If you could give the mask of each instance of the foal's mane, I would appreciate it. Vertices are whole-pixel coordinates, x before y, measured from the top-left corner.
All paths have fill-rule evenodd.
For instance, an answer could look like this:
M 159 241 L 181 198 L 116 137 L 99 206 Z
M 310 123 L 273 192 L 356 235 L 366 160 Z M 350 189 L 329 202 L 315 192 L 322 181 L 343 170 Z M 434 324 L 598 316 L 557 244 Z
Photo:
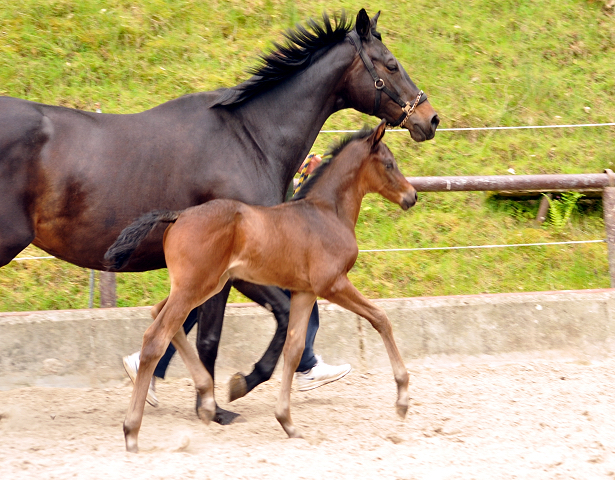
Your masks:
M 366 125 L 361 130 L 348 135 L 343 138 L 338 142 L 328 148 L 324 155 L 328 160 L 324 161 L 318 166 L 314 172 L 301 187 L 298 193 L 292 197 L 291 201 L 294 201 L 302 199 L 310 192 L 318 181 L 324 174 L 346 146 L 354 141 L 366 138 L 372 134 L 374 130 Z
M 347 18 L 343 10 L 339 17 L 335 16 L 333 24 L 325 12 L 322 16 L 323 20 L 322 25 L 310 18 L 307 22 L 309 29 L 301 25 L 297 24 L 294 29 L 289 29 L 283 33 L 285 40 L 282 44 L 275 41 L 273 50 L 260 56 L 260 64 L 249 71 L 253 76 L 245 82 L 233 87 L 219 90 L 220 96 L 212 106 L 227 106 L 240 104 L 255 95 L 270 88 L 311 65 L 315 58 L 321 55 L 333 46 L 341 42 L 352 29 L 352 21 Z M 380 34 L 372 28 L 372 34 L 380 38 Z

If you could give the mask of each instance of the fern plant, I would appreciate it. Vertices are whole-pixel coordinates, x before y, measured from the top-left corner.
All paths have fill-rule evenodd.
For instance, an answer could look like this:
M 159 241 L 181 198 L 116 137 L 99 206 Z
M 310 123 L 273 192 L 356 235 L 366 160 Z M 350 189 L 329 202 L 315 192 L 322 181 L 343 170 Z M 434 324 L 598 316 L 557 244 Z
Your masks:
M 568 192 L 561 194 L 560 199 L 550 199 L 547 195 L 543 194 L 549 201 L 548 221 L 547 223 L 552 226 L 557 233 L 561 233 L 569 221 L 573 212 L 577 207 L 578 200 L 585 195 L 578 192 Z

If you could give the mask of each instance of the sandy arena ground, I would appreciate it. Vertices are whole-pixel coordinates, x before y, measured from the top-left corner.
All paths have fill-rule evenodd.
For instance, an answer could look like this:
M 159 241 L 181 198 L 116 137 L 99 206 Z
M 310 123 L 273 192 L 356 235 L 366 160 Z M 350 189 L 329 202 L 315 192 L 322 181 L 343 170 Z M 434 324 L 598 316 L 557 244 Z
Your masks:
M 158 384 L 159 409 L 147 406 L 140 435 L 140 454 L 125 454 L 121 425 L 132 387 L 129 382 L 107 389 L 26 388 L 0 392 L 0 477 L 4 479 L 350 479 L 595 479 L 615 477 L 615 358 L 601 361 L 569 360 L 538 360 L 512 363 L 410 364 L 412 401 L 408 417 L 403 423 L 395 417 L 395 385 L 390 371 L 375 371 L 364 375 L 353 371 L 343 380 L 306 393 L 293 392 L 293 418 L 307 440 L 288 440 L 273 415 L 280 380 L 274 379 L 231 406 L 247 420 L 227 427 L 201 424 L 193 411 L 194 395 L 191 379 L 175 379 Z M 221 400 L 226 394 L 225 385 L 215 390 Z

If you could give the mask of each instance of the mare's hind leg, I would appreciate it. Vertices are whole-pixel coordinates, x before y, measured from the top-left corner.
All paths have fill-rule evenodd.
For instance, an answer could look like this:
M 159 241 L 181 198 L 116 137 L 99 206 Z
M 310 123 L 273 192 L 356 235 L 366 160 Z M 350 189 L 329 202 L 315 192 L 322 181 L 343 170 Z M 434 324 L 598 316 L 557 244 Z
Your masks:
M 236 373 L 229 382 L 229 402 L 244 396 L 258 385 L 270 379 L 275 368 L 283 348 L 286 337 L 288 324 L 290 305 L 289 299 L 280 288 L 276 287 L 258 285 L 240 280 L 233 280 L 233 286 L 244 295 L 272 312 L 277 322 L 277 327 L 273 338 L 262 358 L 255 364 L 252 372 L 246 376 L 240 373 Z
M 402 418 L 406 417 L 408 406 L 408 390 L 409 376 L 393 336 L 392 326 L 384 310 L 378 307 L 365 298 L 352 284 L 347 277 L 343 276 L 339 278 L 331 289 L 331 293 L 322 296 L 328 300 L 337 304 L 367 319 L 376 330 L 381 335 L 391 363 L 397 385 L 398 395 L 396 406 L 398 415 Z
M 290 438 L 302 438 L 301 434 L 292 423 L 290 412 L 290 393 L 294 373 L 299 364 L 305 345 L 305 340 L 308 322 L 311 311 L 316 300 L 316 296 L 312 293 L 308 292 L 293 292 L 291 299 L 289 323 L 286 341 L 283 351 L 284 353 L 284 364 L 282 378 L 282 384 L 277 403 L 275 413 L 276 418 Z

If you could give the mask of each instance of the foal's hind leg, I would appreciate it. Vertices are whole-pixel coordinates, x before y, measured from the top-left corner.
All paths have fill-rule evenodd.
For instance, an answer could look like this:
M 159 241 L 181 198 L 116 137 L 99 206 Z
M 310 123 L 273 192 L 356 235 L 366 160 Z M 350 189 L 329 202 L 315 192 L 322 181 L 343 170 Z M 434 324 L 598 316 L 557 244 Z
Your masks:
M 197 406 L 197 415 L 206 425 L 215 417 L 216 411 L 216 403 L 214 397 L 214 386 L 213 379 L 204 367 L 193 348 L 190 346 L 183 328 L 180 328 L 172 339 L 173 344 L 179 353 L 184 363 L 188 369 L 195 383 L 197 394 L 201 400 Z
M 392 326 L 384 310 L 378 307 L 365 298 L 344 275 L 338 279 L 331 290 L 333 292 L 323 297 L 367 319 L 376 330 L 381 335 L 391 363 L 397 385 L 398 395 L 396 406 L 398 415 L 402 418 L 406 417 L 408 406 L 408 390 L 409 376 L 393 336 Z
M 246 376 L 240 373 L 236 373 L 229 382 L 229 402 L 233 401 L 244 396 L 258 385 L 270 379 L 282 352 L 287 333 L 290 305 L 290 300 L 282 290 L 277 287 L 257 285 L 240 280 L 233 280 L 233 286 L 244 295 L 272 312 L 277 322 L 277 326 L 274 336 L 262 358 L 255 364 L 252 372 Z
M 170 343 L 171 339 L 180 328 L 191 308 L 191 304 L 181 299 L 175 299 L 171 295 L 168 300 L 156 318 L 154 322 L 146 331 L 143 338 L 139 367 L 129 406 L 124 423 L 124 431 L 127 452 L 138 452 L 138 435 L 142 421 L 145 402 L 150 381 L 158 361 Z
M 179 353 L 182 359 L 195 383 L 195 388 L 200 399 L 205 399 L 198 402 L 197 409 L 197 415 L 206 425 L 214 418 L 216 406 L 213 391 L 213 379 L 204 367 L 193 349 L 188 342 L 183 328 L 180 328 L 175 335 L 172 340 L 174 346 Z M 168 300 L 168 297 L 153 307 L 151 313 L 153 318 L 156 318 Z
M 305 339 L 310 313 L 316 300 L 316 296 L 312 293 L 308 292 L 294 292 L 291 297 L 290 314 L 286 342 L 284 346 L 284 363 L 282 379 L 282 384 L 277 403 L 275 413 L 276 418 L 290 438 L 302 438 L 301 434 L 292 423 L 290 412 L 290 394 L 293 376 L 299 364 L 303 350 L 305 346 Z
M 196 344 L 200 360 L 210 374 L 212 378 L 215 378 L 214 373 L 215 365 L 224 317 L 224 312 L 226 303 L 231 286 L 229 281 L 217 295 L 213 296 L 205 303 L 197 308 L 197 312 L 198 324 Z M 239 414 L 223 409 L 216 404 L 216 414 L 213 421 L 222 425 L 228 425 L 240 418 Z M 200 395 L 197 395 L 196 407 L 197 415 L 201 407 L 202 399 Z

